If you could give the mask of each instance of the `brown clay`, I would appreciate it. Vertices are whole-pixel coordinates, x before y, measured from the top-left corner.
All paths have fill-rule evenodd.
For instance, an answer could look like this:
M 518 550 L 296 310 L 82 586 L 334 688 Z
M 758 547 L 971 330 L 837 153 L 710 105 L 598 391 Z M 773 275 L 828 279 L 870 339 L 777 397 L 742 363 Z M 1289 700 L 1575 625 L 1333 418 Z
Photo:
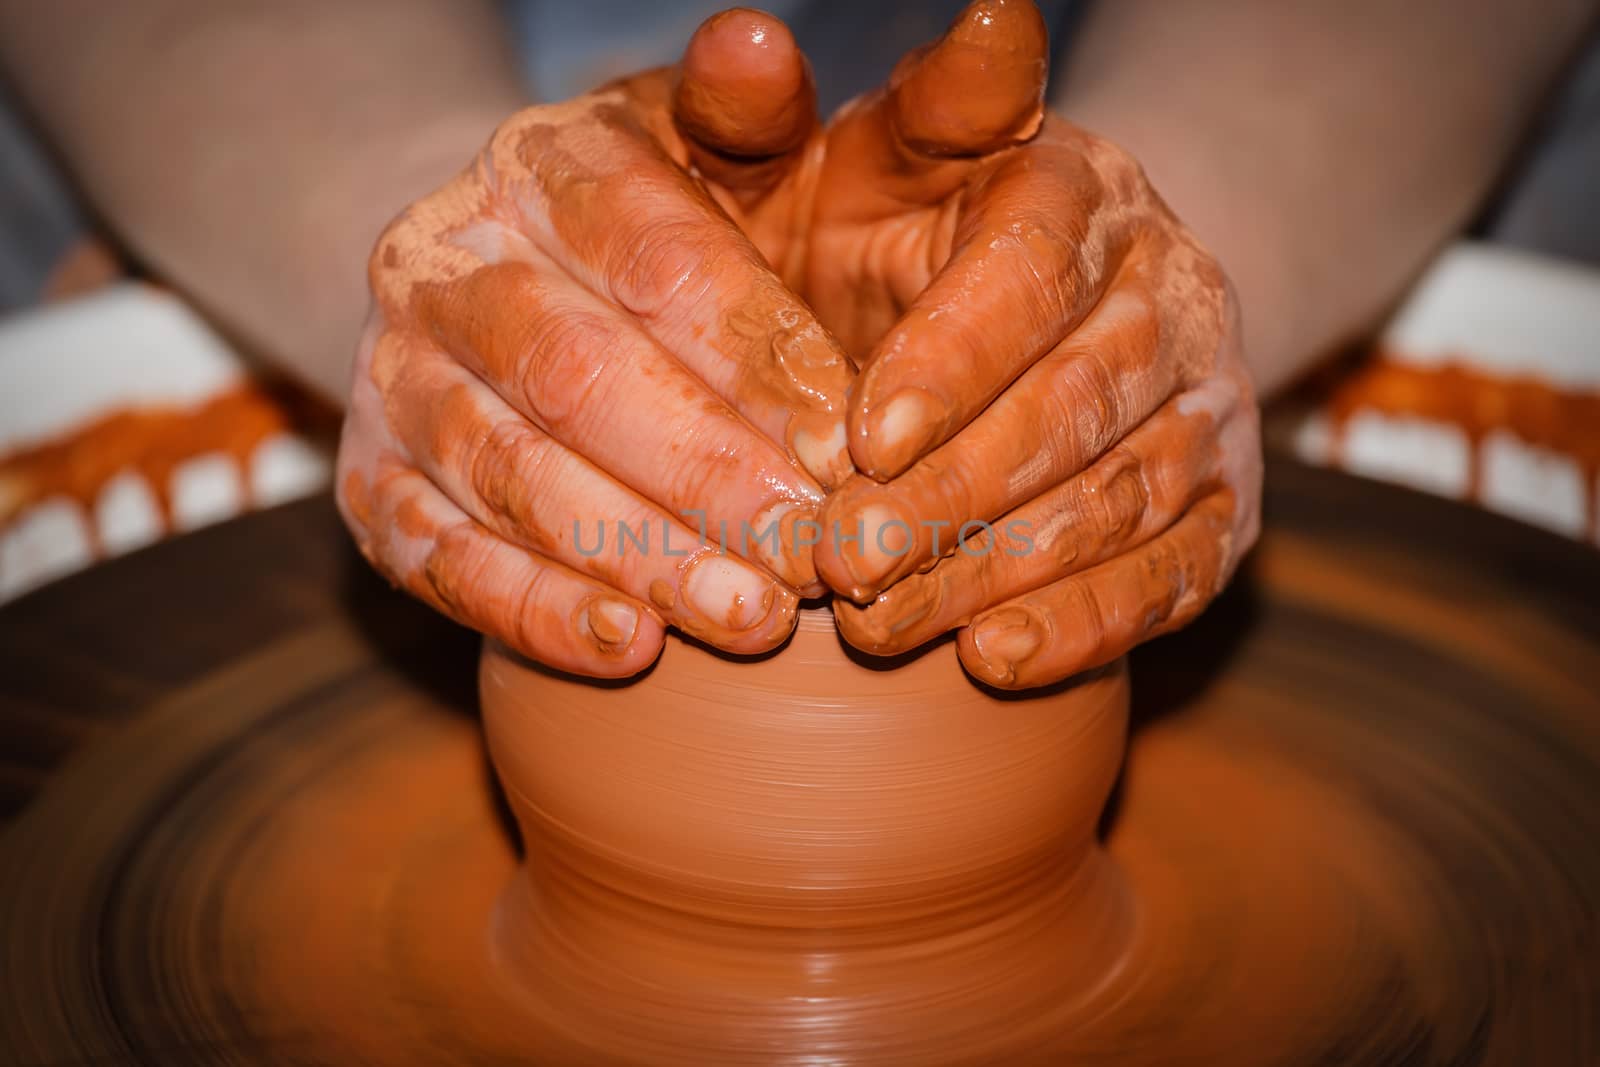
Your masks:
M 1406 1060 L 1586 1066 L 1600 1042 L 1596 1025 L 1600 741 L 1592 680 L 1600 666 L 1600 619 L 1589 596 L 1600 562 L 1570 542 L 1434 499 L 1291 466 L 1269 481 L 1268 527 L 1250 584 L 1185 633 L 1142 651 L 1132 671 L 1137 719 L 1120 783 L 1093 839 L 1083 834 L 1122 740 L 1120 671 L 1028 701 L 983 694 L 959 674 L 947 643 L 896 673 L 869 672 L 809 625 L 771 659 L 737 663 L 673 637 L 657 670 L 631 685 L 557 679 L 493 652 L 484 665 L 495 757 L 517 790 L 518 829 L 499 807 L 465 680 L 477 647 L 464 635 L 349 568 L 325 501 L 262 514 L 107 565 L 0 611 L 4 783 L 10 800 L 85 735 L 99 739 L 56 769 L 0 838 L 0 1046 L 18 1062 L 397 1063 L 1383 1064 Z M 801 707 L 759 679 L 806 672 L 834 706 Z M 497 702 L 507 681 L 541 696 L 525 708 Z M 932 821 L 892 800 L 942 805 Z M 685 715 L 681 687 L 712 699 Z
M 970 683 L 948 644 L 893 670 L 852 659 L 825 608 L 804 612 L 791 643 L 761 662 L 740 662 L 672 638 L 650 675 L 631 686 L 603 688 L 548 672 L 491 645 L 481 667 L 481 696 L 490 753 L 522 833 L 525 866 L 498 906 L 492 949 L 506 982 L 549 1027 L 566 1032 L 599 1055 L 634 1048 L 641 1062 L 724 1063 L 817 1043 L 853 1056 L 923 1062 L 942 1055 L 959 1059 L 995 1045 L 991 1021 L 1024 1011 L 1042 1025 L 1113 972 L 1132 937 L 1133 902 L 1096 841 L 1095 827 L 1120 761 L 1126 726 L 1127 678 L 1121 665 L 1021 700 L 1004 701 Z M 1020 1019 L 1011 1037 L 1025 1047 L 1041 1033 Z
M 230 389 L 194 407 L 145 407 L 114 412 L 48 441 L 33 444 L 0 456 L 0 532 L 31 506 L 59 497 L 75 504 L 89 518 L 102 491 L 117 475 L 132 471 L 148 485 L 164 529 L 171 530 L 172 473 L 184 461 L 209 452 L 220 452 L 235 460 L 244 472 L 256 447 L 273 435 L 319 422 L 326 427 L 328 415 L 315 411 L 304 395 L 284 385 L 253 383 Z M 249 493 L 249 479 L 241 480 L 243 491 Z M 92 534 L 98 527 L 91 520 L 86 527 Z
M 1563 389 L 1535 376 L 1497 374 L 1473 367 L 1465 360 L 1451 360 L 1436 366 L 1421 366 L 1381 349 L 1339 378 L 1326 397 L 1336 450 L 1341 446 L 1345 424 L 1361 411 L 1434 420 L 1456 427 L 1467 437 L 1469 452 L 1468 499 L 1477 499 L 1481 490 L 1481 446 L 1495 432 L 1509 433 L 1531 446 L 1544 448 L 1571 458 L 1577 464 L 1588 499 L 1588 540 L 1600 537 L 1600 392 L 1575 388 Z
M 1341 930 L 1345 922 L 1397 923 L 1390 935 L 1428 945 L 1433 923 L 1391 879 L 1398 847 L 1329 788 L 1294 770 L 1226 749 L 1254 741 L 1153 740 L 1164 781 L 1143 829 L 1103 850 L 1096 831 L 1124 750 L 1128 677 L 1120 662 L 1055 688 L 1006 699 L 966 678 L 949 642 L 888 670 L 851 656 L 824 609 L 805 612 L 788 647 L 761 662 L 736 662 L 672 638 L 651 675 L 628 687 L 604 688 L 549 672 L 491 645 L 483 657 L 479 684 L 489 751 L 522 836 L 523 865 L 496 906 L 489 947 L 495 983 L 523 1016 L 578 1062 L 733 1064 L 827 1052 L 842 1063 L 1069 1063 L 1106 1044 L 1136 1056 L 1151 1012 L 1197 995 L 1219 938 L 1229 944 L 1229 1015 L 1187 1017 L 1161 1046 L 1205 1048 L 1238 1064 L 1336 1020 L 1344 991 L 1318 985 L 1315 967 L 1366 968 Z M 1228 824 L 1186 841 L 1184 796 L 1229 810 Z M 1298 826 L 1316 826 L 1319 848 L 1294 856 L 1249 854 L 1248 842 L 1290 842 Z M 1232 858 L 1204 876 L 1240 882 L 1200 888 L 1184 849 L 1224 847 Z M 1228 909 L 1247 917 L 1248 929 L 1223 935 Z

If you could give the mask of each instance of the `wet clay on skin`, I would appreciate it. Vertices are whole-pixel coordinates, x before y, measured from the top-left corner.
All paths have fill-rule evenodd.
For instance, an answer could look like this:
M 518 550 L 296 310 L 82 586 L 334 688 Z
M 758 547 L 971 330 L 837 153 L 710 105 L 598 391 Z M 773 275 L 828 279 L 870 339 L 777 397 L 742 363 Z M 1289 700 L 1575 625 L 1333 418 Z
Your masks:
M 824 535 L 812 558 L 829 588 L 854 603 L 839 605 L 840 632 L 864 652 L 893 656 L 956 628 L 963 664 L 982 681 L 1008 689 L 1040 685 L 1113 660 L 1142 641 L 1190 622 L 1228 580 L 1257 534 L 1260 467 L 1255 405 L 1240 349 L 1238 311 L 1220 267 L 1173 216 L 1126 153 L 1043 108 L 1048 43 L 1043 22 L 1030 3 L 971 3 L 941 39 L 901 60 L 887 86 L 842 108 L 827 127 L 802 292 L 862 368 L 850 394 L 849 446 L 858 474 L 831 492 L 819 513 Z
M 1040 12 L 1027 0 L 973 0 L 938 40 L 904 57 L 885 86 L 818 124 L 809 66 L 779 19 L 740 8 L 709 19 L 695 34 L 679 67 L 623 79 L 586 96 L 514 115 L 460 179 L 414 206 L 383 235 L 371 264 L 378 311 L 359 359 L 339 483 L 347 517 L 367 555 L 399 584 L 438 605 L 441 578 L 457 592 L 453 616 L 539 661 L 589 676 L 625 677 L 649 663 L 669 625 L 737 654 L 766 652 L 785 637 L 797 600 L 835 590 L 860 605 L 841 613 L 845 636 L 868 652 L 891 655 L 959 627 L 962 662 L 984 682 L 1012 689 L 1048 683 L 1103 662 L 1194 617 L 1231 575 L 1256 535 L 1260 450 L 1234 310 L 1221 270 L 1162 204 L 1127 154 L 1044 110 L 1049 38 Z M 633 558 L 612 565 L 577 552 L 564 531 L 592 517 L 649 516 L 684 540 L 683 513 L 693 508 L 714 528 L 778 528 L 778 538 L 735 543 L 726 582 L 693 582 L 699 563 Z M 1033 529 L 1049 547 L 989 569 L 953 559 L 968 519 Z M 520 614 L 502 589 L 560 587 Z M 573 626 L 597 603 L 634 627 Z M 423 517 L 410 538 L 393 538 L 385 520 L 405 509 Z
M 815 518 L 825 488 L 848 476 L 843 404 L 853 369 L 838 344 L 774 268 L 803 218 L 795 183 L 774 184 L 806 156 L 818 133 L 810 74 L 787 29 L 771 17 L 737 10 L 706 22 L 678 68 L 643 73 L 566 103 L 528 109 L 506 121 L 477 160 L 452 183 L 412 206 L 382 235 L 369 265 L 376 307 L 358 355 L 338 475 L 340 504 L 363 552 L 391 580 L 452 617 L 558 667 L 591 676 L 629 676 L 650 664 L 669 625 L 739 654 L 767 651 L 787 637 L 798 598 L 824 593 L 799 525 Z M 654 531 L 651 551 L 583 552 L 573 530 L 596 523 Z

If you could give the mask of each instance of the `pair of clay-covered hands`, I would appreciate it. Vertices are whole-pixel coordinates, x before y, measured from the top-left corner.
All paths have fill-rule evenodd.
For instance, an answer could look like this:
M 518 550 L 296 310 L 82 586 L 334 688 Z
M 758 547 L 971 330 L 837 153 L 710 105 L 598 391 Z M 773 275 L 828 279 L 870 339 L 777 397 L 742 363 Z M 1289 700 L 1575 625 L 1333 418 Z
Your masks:
M 744 9 L 719 14 L 698 29 L 677 68 L 642 73 L 565 103 L 529 108 L 505 122 L 467 172 L 406 211 L 382 236 L 370 264 L 376 306 L 361 345 L 339 461 L 339 503 L 366 556 L 394 581 L 449 615 L 550 666 L 592 676 L 629 676 L 653 662 L 671 625 L 729 652 L 757 653 L 779 645 L 793 628 L 798 600 L 834 590 L 836 623 L 847 641 L 872 653 L 899 653 L 959 627 L 958 653 L 974 677 L 1000 687 L 1039 686 L 1101 663 L 1194 617 L 1224 585 L 1257 534 L 1260 462 L 1256 409 L 1240 351 L 1237 306 L 1219 266 L 1172 216 L 1125 153 L 1043 110 L 1047 32 L 1031 2 L 979 0 L 938 41 L 903 58 L 887 85 L 818 124 L 809 66 L 780 20 Z

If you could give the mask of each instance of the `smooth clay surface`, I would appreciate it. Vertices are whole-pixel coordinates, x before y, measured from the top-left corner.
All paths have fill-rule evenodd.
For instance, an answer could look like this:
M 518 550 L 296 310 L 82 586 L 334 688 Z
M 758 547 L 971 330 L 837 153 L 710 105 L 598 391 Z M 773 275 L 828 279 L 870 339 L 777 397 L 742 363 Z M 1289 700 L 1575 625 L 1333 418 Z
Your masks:
M 491 645 L 483 657 L 480 685 L 489 750 L 522 833 L 526 864 L 500 905 L 492 938 L 496 964 L 538 1017 L 577 1035 L 586 1048 L 657 1062 L 751 1061 L 774 1049 L 821 1047 L 919 1062 L 966 1047 L 988 1048 L 1002 1019 L 1007 1036 L 1026 1042 L 1049 1032 L 1118 965 L 1133 929 L 1132 899 L 1096 841 L 1096 825 L 1119 765 L 1126 730 L 1127 682 L 1121 664 L 1064 686 L 1009 700 L 981 690 L 965 676 L 949 642 L 902 664 L 851 657 L 825 607 L 805 612 L 789 645 L 771 656 L 738 661 L 674 637 L 649 675 L 630 685 L 605 686 L 555 675 Z
M 5 1062 L 724 1064 L 1593 1064 L 1599 1051 L 1600 721 L 1592 682 L 1600 673 L 1599 561 L 1573 544 L 1465 508 L 1327 473 L 1282 467 L 1268 483 L 1268 528 L 1249 575 L 1195 626 L 1078 685 L 1019 702 L 977 690 L 944 644 L 893 674 L 858 665 L 814 619 L 770 659 L 735 663 L 675 639 L 656 670 L 631 686 L 554 679 L 495 653 L 484 664 L 488 752 L 469 683 L 477 646 L 336 552 L 337 518 L 326 500 L 268 513 L 111 563 L 0 611 L 4 788 L 21 813 L 0 831 L 0 1053 Z M 1124 678 L 1133 680 L 1127 750 L 1114 783 L 1124 739 Z M 799 702 L 779 680 L 802 678 L 815 697 Z

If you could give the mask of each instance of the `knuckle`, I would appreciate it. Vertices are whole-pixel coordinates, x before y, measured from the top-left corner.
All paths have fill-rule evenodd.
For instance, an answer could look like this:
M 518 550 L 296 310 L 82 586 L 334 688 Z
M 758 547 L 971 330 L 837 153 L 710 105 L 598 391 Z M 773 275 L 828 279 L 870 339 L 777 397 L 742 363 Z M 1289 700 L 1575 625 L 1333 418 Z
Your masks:
M 366 360 L 365 374 L 357 378 L 355 383 L 357 391 L 352 400 L 369 399 L 376 408 L 384 409 L 388 398 L 405 391 L 414 379 L 414 355 L 418 350 L 413 336 L 395 331 L 386 331 L 377 337 Z M 388 412 L 384 410 L 383 421 L 388 421 Z
M 514 112 L 501 121 L 493 130 L 487 143 L 486 151 L 493 156 L 499 156 L 509 152 L 513 153 L 519 149 L 525 139 L 529 128 L 538 124 L 542 105 L 532 105 Z
M 1110 619 L 1093 582 L 1089 580 L 1074 580 L 1066 584 L 1066 610 L 1063 614 L 1081 635 L 1082 647 L 1087 650 L 1088 658 L 1096 662 L 1116 653 Z
M 1113 550 L 1131 540 L 1142 527 L 1150 511 L 1152 494 L 1144 466 L 1136 454 L 1124 444 L 1117 444 L 1091 473 L 1085 485 L 1085 494 L 1092 503 L 1093 526 L 1107 549 Z
M 423 221 L 435 213 L 430 209 L 443 195 L 443 190 L 436 190 L 410 203 L 387 222 L 379 234 L 368 259 L 369 277 L 375 280 L 402 272 L 416 260 L 418 246 L 429 242 L 429 234 Z
M 1033 298 L 1024 304 L 1025 311 L 1033 321 L 1029 323 L 1031 335 L 1046 336 L 1076 304 L 1077 296 L 1073 284 L 1077 276 L 1060 257 L 1049 254 L 1039 255 L 1024 252 L 1016 257 L 1015 273 L 1024 289 Z
M 424 418 L 420 427 L 402 429 L 402 435 L 412 441 L 419 456 L 442 467 L 464 454 L 469 464 L 480 454 L 483 435 L 477 430 L 481 423 L 481 415 L 474 390 L 466 382 L 455 381 L 447 384 L 435 394 L 428 396 L 422 411 Z
M 1102 182 L 1111 200 L 1120 203 L 1138 203 L 1146 201 L 1152 197 L 1151 187 L 1142 164 L 1134 155 L 1117 143 L 1103 138 L 1087 135 L 1082 150 L 1085 161 Z
M 556 597 L 551 572 L 545 568 L 534 568 L 524 576 L 523 583 L 515 598 L 509 602 L 508 616 L 499 623 L 504 632 L 512 638 L 519 648 L 535 656 L 548 655 L 551 609 Z
M 575 309 L 547 309 L 536 313 L 530 321 L 522 352 L 517 354 L 513 373 L 522 390 L 542 419 L 554 429 L 572 426 L 579 419 L 596 416 L 605 398 L 599 394 L 606 376 L 607 354 L 620 351 L 630 342 L 621 324 L 602 314 Z
M 940 546 L 945 555 L 955 551 L 964 522 L 994 518 L 979 502 L 984 500 L 993 477 L 993 468 L 987 464 L 981 450 L 960 451 L 948 462 L 922 460 L 901 478 L 906 498 L 912 501 L 919 517 L 951 520 L 953 524 Z M 987 536 L 987 526 L 968 531 L 974 536 Z
M 422 598 L 436 604 L 448 614 L 484 630 L 485 621 L 477 611 L 470 591 L 478 586 L 480 577 L 486 566 L 486 551 L 482 539 L 467 537 L 461 529 L 442 531 L 427 549 L 421 566 L 407 584 Z
M 512 169 L 522 169 L 528 167 L 531 157 L 550 147 L 558 117 L 551 105 L 536 104 L 521 109 L 508 116 L 495 127 L 479 157 L 490 176 Z
M 409 294 L 419 278 L 443 278 L 459 274 L 459 259 L 447 253 L 444 235 L 464 225 L 482 211 L 481 179 L 475 171 L 467 170 L 432 192 L 412 202 L 383 228 L 367 259 L 368 284 L 381 309 L 399 318 L 408 314 Z
M 671 465 L 665 486 L 666 502 L 675 507 L 690 507 L 707 508 L 710 514 L 716 511 L 715 502 L 740 475 L 745 466 L 740 462 L 744 449 L 729 430 L 720 429 L 701 438 L 695 446 L 679 454 Z
M 1117 439 L 1124 414 L 1125 404 L 1121 382 L 1108 363 L 1097 355 L 1086 355 L 1074 359 L 1047 395 L 1051 416 L 1044 420 L 1045 442 L 1051 453 L 1066 457 L 1073 465 L 1081 465 L 1105 453 Z
M 1164 538 L 1152 543 L 1148 550 L 1145 562 L 1148 589 L 1152 591 L 1145 603 L 1143 617 L 1138 621 L 1141 633 L 1152 634 L 1171 619 L 1181 602 L 1196 591 L 1195 568 L 1192 561 L 1172 538 Z
M 479 439 L 468 462 L 469 485 L 499 530 L 541 552 L 554 548 L 560 538 L 559 523 L 552 520 L 561 507 L 558 502 L 569 497 L 568 482 L 573 472 L 561 461 L 554 444 L 535 429 L 513 418 L 498 423 Z
M 702 297 L 714 279 L 725 274 L 726 257 L 708 235 L 705 223 L 678 210 L 640 211 L 639 215 L 628 223 L 628 239 L 617 242 L 611 261 L 605 265 L 607 276 L 613 279 L 614 295 L 630 312 L 645 318 L 657 318 L 669 310 Z
M 503 420 L 490 427 L 487 432 L 477 435 L 469 450 L 466 465 L 469 486 L 490 513 L 500 518 L 517 521 L 521 518 L 522 488 L 531 473 L 522 459 L 526 452 L 527 429 L 509 420 Z
M 367 281 L 376 304 L 386 312 L 397 313 L 403 308 L 405 283 L 403 277 L 407 269 L 416 259 L 415 243 L 420 237 L 419 228 L 413 214 L 415 206 L 404 211 L 384 227 L 367 260 Z
M 994 221 L 977 237 L 993 256 L 982 265 L 972 264 L 971 281 L 981 283 L 983 274 L 997 266 L 1004 274 L 1009 287 L 1027 295 L 1028 299 L 1016 302 L 1019 310 L 1030 318 L 1031 333 L 1044 336 L 1057 327 L 1061 317 L 1077 305 L 1079 277 L 1089 277 L 1098 257 L 1081 253 L 1089 239 L 1087 223 L 1079 219 L 1052 220 L 1021 211 L 1006 213 L 1003 218 Z M 974 329 L 987 329 L 982 323 Z
M 539 551 L 550 552 L 556 549 L 563 537 L 562 525 L 570 511 L 559 503 L 577 494 L 570 492 L 573 469 L 557 460 L 552 442 L 524 434 L 514 446 L 517 452 L 508 464 L 507 488 L 501 494 L 504 500 L 503 513 L 515 529 L 520 539 Z

